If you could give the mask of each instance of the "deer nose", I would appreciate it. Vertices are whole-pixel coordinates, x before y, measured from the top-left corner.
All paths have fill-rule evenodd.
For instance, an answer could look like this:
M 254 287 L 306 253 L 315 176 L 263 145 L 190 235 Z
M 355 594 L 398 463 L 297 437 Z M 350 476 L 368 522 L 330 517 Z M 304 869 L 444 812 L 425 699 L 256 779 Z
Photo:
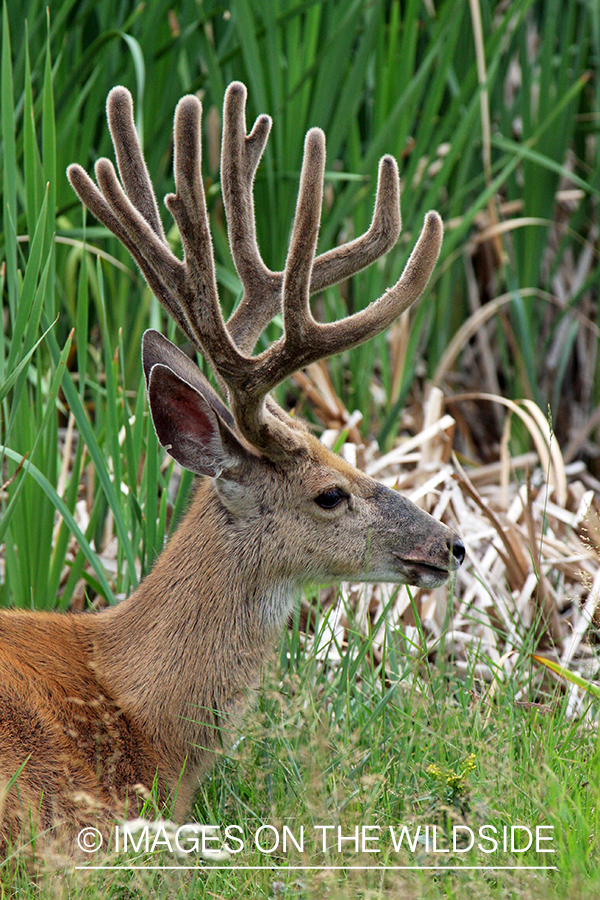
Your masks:
M 452 560 L 452 567 L 457 570 L 463 563 L 465 556 L 465 547 L 462 541 L 455 535 L 447 537 L 447 544 Z

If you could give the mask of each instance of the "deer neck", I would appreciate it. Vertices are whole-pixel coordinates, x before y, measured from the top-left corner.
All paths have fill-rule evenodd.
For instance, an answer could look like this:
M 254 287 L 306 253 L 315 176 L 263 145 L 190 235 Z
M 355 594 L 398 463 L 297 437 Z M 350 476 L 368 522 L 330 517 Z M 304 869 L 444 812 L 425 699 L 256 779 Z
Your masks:
M 186 763 L 189 774 L 198 774 L 210 764 L 213 750 L 234 737 L 236 715 L 246 707 L 248 694 L 258 686 L 261 665 L 269 653 L 273 637 L 285 622 L 295 593 L 293 584 L 270 582 L 257 554 L 259 537 L 235 533 L 211 480 L 201 483 L 186 517 L 145 580 L 127 600 L 92 619 L 96 621 L 95 658 L 99 680 L 149 739 L 167 754 L 175 771 Z

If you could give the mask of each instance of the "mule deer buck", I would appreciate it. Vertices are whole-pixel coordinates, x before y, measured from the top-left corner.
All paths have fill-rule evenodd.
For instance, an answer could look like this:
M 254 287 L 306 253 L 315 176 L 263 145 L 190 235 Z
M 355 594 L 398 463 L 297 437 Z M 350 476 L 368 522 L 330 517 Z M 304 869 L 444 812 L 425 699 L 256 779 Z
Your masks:
M 246 136 L 245 86 L 232 82 L 225 95 L 221 169 L 222 189 L 232 256 L 245 293 L 227 323 L 220 308 L 201 172 L 201 103 L 192 95 L 178 103 L 174 124 L 174 166 L 176 190 L 165 202 L 179 229 L 184 251 L 183 262 L 170 251 L 133 122 L 133 102 L 127 89 L 115 87 L 108 96 L 107 113 L 122 183 L 108 159 L 96 162 L 97 187 L 78 164 L 69 167 L 68 178 L 84 205 L 127 247 L 154 293 L 213 370 L 223 399 L 188 356 L 153 329 L 143 335 L 143 361 L 151 413 L 159 441 L 182 466 L 202 477 L 183 521 L 147 577 L 126 601 L 97 613 L 63 614 L 12 610 L 0 613 L 0 786 L 21 769 L 15 784 L 3 798 L 2 840 L 15 840 L 32 815 L 37 830 L 60 825 L 73 836 L 87 822 L 107 824 L 138 805 L 137 786 L 156 787 L 160 799 L 174 802 L 173 815 L 180 819 L 190 807 L 200 777 L 210 766 L 221 743 L 220 727 L 244 708 L 274 639 L 286 622 L 302 584 L 339 579 L 406 583 L 430 588 L 442 584 L 464 559 L 464 547 L 453 532 L 395 492 L 380 485 L 325 448 L 302 423 L 286 414 L 268 393 L 299 368 L 354 347 L 387 327 L 422 294 L 437 259 L 442 238 L 441 217 L 431 211 L 400 280 L 375 303 L 332 325 L 314 320 L 308 297 L 369 265 L 393 246 L 400 232 L 399 183 L 396 163 L 389 155 L 381 159 L 372 225 L 362 237 L 315 257 L 321 210 L 325 153 L 324 133 L 313 127 L 306 136 L 297 207 L 284 271 L 271 272 L 262 261 L 256 239 L 252 183 L 272 124 L 263 114 Z M 262 353 L 252 355 L 262 331 L 278 313 L 283 315 L 283 335 Z

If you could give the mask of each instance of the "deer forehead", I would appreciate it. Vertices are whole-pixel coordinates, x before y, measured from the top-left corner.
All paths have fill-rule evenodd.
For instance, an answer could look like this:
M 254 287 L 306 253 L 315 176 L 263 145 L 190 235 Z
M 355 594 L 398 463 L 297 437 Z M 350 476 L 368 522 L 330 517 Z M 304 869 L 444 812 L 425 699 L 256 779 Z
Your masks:
M 301 490 L 310 496 L 314 496 L 323 491 L 330 490 L 336 487 L 342 488 L 349 493 L 365 497 L 373 495 L 375 485 L 373 480 L 327 448 L 313 436 L 309 434 L 304 436 L 308 453 L 304 461 L 290 470 L 290 476 L 300 486 Z

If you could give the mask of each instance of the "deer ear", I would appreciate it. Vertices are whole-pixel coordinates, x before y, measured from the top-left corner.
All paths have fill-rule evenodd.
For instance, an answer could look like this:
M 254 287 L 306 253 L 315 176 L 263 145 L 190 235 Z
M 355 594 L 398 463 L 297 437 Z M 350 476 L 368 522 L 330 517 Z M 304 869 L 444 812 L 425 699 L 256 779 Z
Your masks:
M 149 384 L 150 374 L 155 365 L 162 364 L 168 367 L 182 379 L 192 386 L 207 400 L 209 404 L 227 424 L 234 431 L 236 427 L 233 417 L 217 393 L 200 370 L 190 358 L 174 344 L 156 330 L 150 328 L 144 332 L 142 340 L 142 360 L 147 388 Z
M 166 365 L 159 363 L 151 368 L 148 380 L 148 393 L 150 408 L 155 429 L 159 442 L 182 467 L 196 474 L 216 477 L 239 466 L 249 456 L 248 452 L 222 418 L 218 410 L 214 409 L 205 396 Z

